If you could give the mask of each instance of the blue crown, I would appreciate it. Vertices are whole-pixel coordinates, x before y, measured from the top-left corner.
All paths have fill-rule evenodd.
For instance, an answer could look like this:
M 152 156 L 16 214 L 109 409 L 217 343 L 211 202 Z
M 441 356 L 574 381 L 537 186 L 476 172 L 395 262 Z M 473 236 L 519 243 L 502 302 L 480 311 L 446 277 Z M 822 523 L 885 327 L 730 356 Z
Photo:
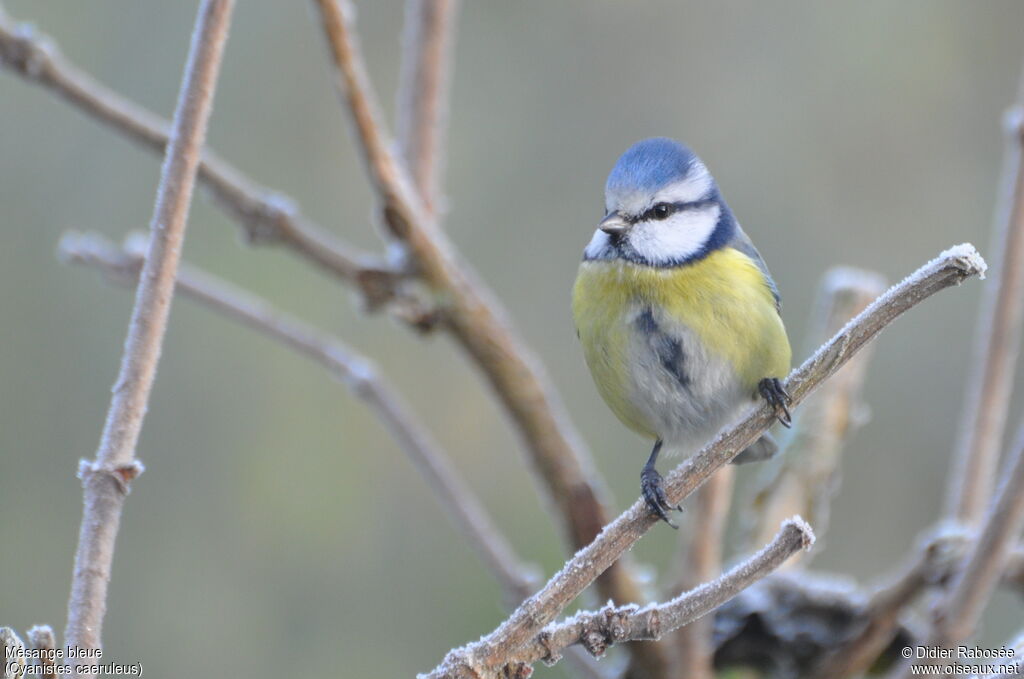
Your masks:
M 609 175 L 606 184 L 606 190 L 615 193 L 639 190 L 654 191 L 685 177 L 696 160 L 695 154 L 686 146 L 674 140 L 663 137 L 644 139 L 630 147 L 619 159 Z

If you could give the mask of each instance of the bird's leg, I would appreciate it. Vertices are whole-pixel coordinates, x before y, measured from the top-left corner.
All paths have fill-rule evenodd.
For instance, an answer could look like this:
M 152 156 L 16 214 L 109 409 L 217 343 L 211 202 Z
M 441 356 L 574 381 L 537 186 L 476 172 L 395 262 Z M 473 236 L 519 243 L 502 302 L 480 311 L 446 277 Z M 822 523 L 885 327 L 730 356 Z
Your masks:
M 788 406 L 791 402 L 791 398 L 778 378 L 765 378 L 760 381 L 758 388 L 759 392 L 772 408 L 779 423 L 789 429 L 792 425 L 792 418 Z
M 663 443 L 660 439 L 655 442 L 652 452 L 641 473 L 641 484 L 642 494 L 650 510 L 661 519 L 674 528 L 679 528 L 670 518 L 668 512 L 673 510 L 682 511 L 681 505 L 673 506 L 669 504 L 664 488 L 662 475 L 656 470 L 655 464 Z

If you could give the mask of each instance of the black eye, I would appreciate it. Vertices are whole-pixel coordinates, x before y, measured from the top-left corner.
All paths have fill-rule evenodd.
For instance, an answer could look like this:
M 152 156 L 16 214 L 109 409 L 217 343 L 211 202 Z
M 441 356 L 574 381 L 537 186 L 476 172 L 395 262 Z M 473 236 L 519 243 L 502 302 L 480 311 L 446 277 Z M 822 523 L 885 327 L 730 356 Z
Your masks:
M 654 219 L 663 220 L 667 218 L 672 213 L 672 206 L 666 203 L 659 203 L 651 209 L 650 213 Z

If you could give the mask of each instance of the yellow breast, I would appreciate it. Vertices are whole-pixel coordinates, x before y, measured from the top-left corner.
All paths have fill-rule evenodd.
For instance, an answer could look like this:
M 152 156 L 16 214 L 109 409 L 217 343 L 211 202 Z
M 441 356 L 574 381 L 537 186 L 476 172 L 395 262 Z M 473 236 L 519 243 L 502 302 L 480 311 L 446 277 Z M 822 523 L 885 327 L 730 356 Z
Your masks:
M 723 248 L 692 264 L 679 267 L 661 268 L 633 264 L 625 261 L 586 261 L 581 264 L 573 292 L 573 315 L 586 360 L 600 394 L 624 424 L 643 435 L 656 436 L 650 425 L 631 403 L 630 396 L 634 392 L 627 354 L 637 310 L 645 307 L 659 309 L 668 318 L 686 327 L 697 336 L 709 354 L 719 356 L 728 362 L 753 397 L 758 383 L 763 377 L 784 377 L 789 372 L 791 352 L 787 336 L 763 273 L 748 256 L 732 248 Z

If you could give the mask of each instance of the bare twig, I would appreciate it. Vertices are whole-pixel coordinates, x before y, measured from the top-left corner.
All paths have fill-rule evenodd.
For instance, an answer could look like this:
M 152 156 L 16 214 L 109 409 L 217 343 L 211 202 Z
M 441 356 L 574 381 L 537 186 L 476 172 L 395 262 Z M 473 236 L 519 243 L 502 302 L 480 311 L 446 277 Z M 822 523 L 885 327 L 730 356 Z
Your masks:
M 730 465 L 718 470 L 698 489 L 689 519 L 692 534 L 681 559 L 682 567 L 679 584 L 674 593 L 687 591 L 705 582 L 711 581 L 721 573 L 723 557 L 724 535 L 734 486 L 735 468 Z M 682 626 L 676 632 L 673 645 L 677 655 L 673 675 L 690 679 L 714 679 L 713 657 L 715 648 L 712 642 L 713 620 L 709 617 L 704 617 Z
M 549 582 L 494 631 L 479 641 L 453 652 L 443 665 L 429 675 L 433 678 L 452 675 L 452 669 L 460 665 L 489 668 L 500 666 L 507 655 L 528 642 L 601 573 L 642 537 L 657 522 L 641 498 L 604 529 L 594 542 L 577 552 Z M 965 244 L 946 251 L 880 297 L 791 374 L 785 383 L 795 405 L 799 404 L 822 382 L 832 375 L 895 318 L 933 294 L 986 271 L 984 261 L 973 247 Z M 669 502 L 675 505 L 688 496 L 714 472 L 756 439 L 774 421 L 774 414 L 766 405 L 753 410 L 739 422 L 722 433 L 693 457 L 674 469 L 664 480 Z
M 151 225 L 146 261 L 141 272 L 120 369 L 95 461 L 82 461 L 79 472 L 84 485 L 84 509 L 74 569 L 65 640 L 68 647 L 99 649 L 115 540 L 125 498 L 131 481 L 142 469 L 134 454 L 159 360 L 190 203 L 234 0 L 204 0 L 200 5 L 163 168 Z
M 992 279 L 984 289 L 975 339 L 971 373 L 967 381 L 966 399 L 948 479 L 947 512 L 950 517 L 968 523 L 980 523 L 992 494 L 1000 451 L 1002 447 L 1016 360 L 1019 353 L 1022 321 L 1024 317 L 1024 81 L 1017 103 L 1006 115 L 1007 142 L 1002 179 L 1002 188 L 994 224 L 993 240 L 991 250 L 994 256 Z
M 977 539 L 973 541 L 964 566 L 955 575 L 949 591 L 933 610 L 933 626 L 930 636 L 930 645 L 949 646 L 973 634 L 983 611 L 1005 571 L 1012 551 L 1024 527 L 1024 426 L 1022 426 L 1014 449 L 1005 465 L 999 490 L 989 510 Z
M 808 517 L 821 536 L 827 529 L 829 503 L 837 485 L 838 471 L 843 443 L 857 423 L 858 414 L 864 407 L 860 402 L 860 395 L 871 354 L 870 347 L 852 360 L 831 380 L 809 399 L 796 421 L 793 437 L 785 447 L 787 452 L 778 463 L 772 476 L 756 494 L 752 515 L 756 517 L 749 545 L 764 544 L 783 518 L 795 514 Z M 812 317 L 807 346 L 815 348 L 832 336 L 886 289 L 885 279 L 877 273 L 838 266 L 826 273 L 819 287 L 818 299 Z M 810 554 L 788 561 L 786 569 L 807 564 Z
M 449 100 L 451 54 L 453 47 L 458 0 L 407 0 L 401 76 L 397 99 L 397 117 L 396 134 L 400 153 L 427 211 L 435 214 L 443 202 L 441 182 Z
M 607 519 L 594 466 L 577 434 L 564 416 L 564 409 L 538 362 L 513 333 L 499 304 L 456 253 L 434 219 L 426 212 L 405 170 L 393 153 L 379 116 L 377 102 L 347 17 L 353 12 L 347 0 L 315 0 L 338 75 L 338 87 L 350 113 L 372 182 L 383 202 L 385 221 L 391 236 L 406 244 L 423 278 L 448 304 L 441 314 L 446 325 L 492 383 L 493 388 L 515 420 L 524 439 L 536 474 L 544 485 L 548 500 L 554 505 L 574 549 L 590 543 Z M 600 581 L 602 594 L 618 602 L 642 601 L 642 594 L 636 583 L 617 567 Z
M 305 218 L 290 198 L 268 191 L 211 151 L 205 150 L 198 171 L 198 179 L 208 190 L 216 203 L 243 226 L 248 240 L 254 243 L 280 243 L 289 247 L 338 278 L 360 284 L 371 303 L 390 293 L 391 277 L 387 269 L 375 258 L 356 252 Z M 151 151 L 163 153 L 168 141 L 169 122 L 106 87 L 68 61 L 51 41 L 26 24 L 18 25 L 0 9 L 0 65 L 55 93 L 91 117 Z

